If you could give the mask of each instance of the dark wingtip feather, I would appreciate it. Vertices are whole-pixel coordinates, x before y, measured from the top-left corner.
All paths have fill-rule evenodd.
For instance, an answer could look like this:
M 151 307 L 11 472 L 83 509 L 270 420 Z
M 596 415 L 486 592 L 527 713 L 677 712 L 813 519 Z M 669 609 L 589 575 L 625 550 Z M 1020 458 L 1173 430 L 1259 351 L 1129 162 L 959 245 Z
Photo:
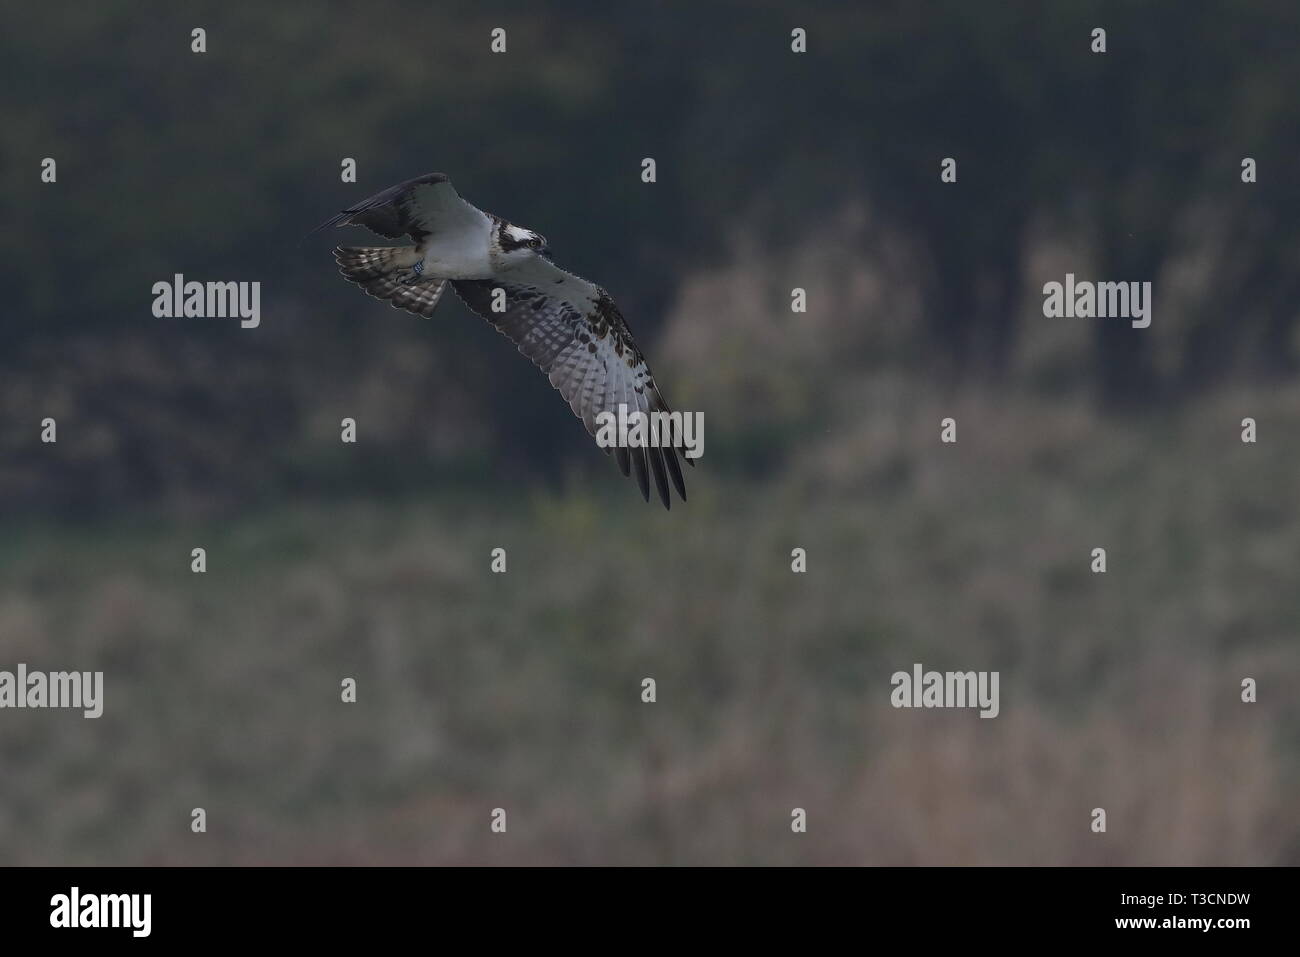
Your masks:
M 615 446 L 615 456 L 620 470 L 624 477 L 628 477 L 630 473 L 630 459 L 626 447 L 620 446 Z
M 336 226 L 342 225 L 349 216 L 348 212 L 344 211 L 333 216 L 305 235 L 310 236 L 325 229 Z
M 686 494 L 684 480 L 675 450 L 672 446 L 666 446 L 663 451 L 663 456 L 674 485 L 682 501 L 686 502 Z
M 637 482 L 644 500 L 649 503 L 649 482 L 645 452 L 644 448 L 635 448 L 631 457 L 635 469 Z
M 660 499 L 666 510 L 671 508 L 671 501 L 662 453 L 659 447 L 651 446 L 647 451 Z

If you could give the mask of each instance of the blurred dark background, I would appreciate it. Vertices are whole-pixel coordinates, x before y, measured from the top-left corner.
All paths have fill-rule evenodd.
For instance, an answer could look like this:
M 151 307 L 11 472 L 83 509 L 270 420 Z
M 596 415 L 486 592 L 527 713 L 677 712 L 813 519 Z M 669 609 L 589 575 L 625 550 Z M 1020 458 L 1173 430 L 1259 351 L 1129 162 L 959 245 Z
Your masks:
M 1300 239 L 1300 7 L 1287 2 L 598 4 L 576 3 L 45 4 L 11 14 L 0 44 L 4 137 L 0 223 L 0 667 L 105 670 L 105 716 L 94 722 L 60 712 L 0 712 L 0 863 L 103 863 L 1300 863 L 1297 465 Z M 469 201 L 547 235 L 558 263 L 605 286 L 619 302 L 673 405 L 705 413 L 705 456 L 671 514 L 644 505 L 536 370 L 450 296 L 430 321 L 390 310 L 336 275 L 331 245 L 372 243 L 362 230 L 305 236 L 336 209 L 431 169 L 446 172 Z M 1002 671 L 1002 716 L 891 710 L 888 675 L 917 661 L 938 669 Z M 1155 284 L 1151 328 L 1116 320 L 1043 318 L 1041 286 L 1065 275 Z M 188 279 L 262 282 L 262 323 L 153 317 L 151 286 L 180 272 Z M 809 834 L 789 833 L 793 806 L 809 809 Z M 1260 679 L 1259 703 L 1239 702 L 1241 678 Z M 507 836 L 487 831 L 496 806 L 511 813 Z M 190 573 L 190 548 L 208 549 L 209 573 Z M 1106 806 L 1110 832 L 1091 834 L 1088 813 Z M 937 441 L 944 416 L 958 419 L 957 445 Z M 808 574 L 790 573 L 791 548 L 808 549 Z M 358 420 L 358 444 L 338 441 L 343 416 Z M 339 703 L 340 679 L 358 680 L 357 704 Z M 658 703 L 640 703 L 642 677 L 658 679 Z M 496 546 L 508 549 L 508 574 L 488 573 Z M 194 806 L 208 810 L 208 834 L 188 830 Z M 1245 416 L 1259 421 L 1259 443 L 1239 441 Z M 339 182 L 342 158 L 357 159 L 358 183 Z M 808 313 L 790 312 L 791 288 L 807 289 Z M 1088 570 L 1096 546 L 1110 553 L 1105 576 Z M 508 53 L 489 52 L 492 28 L 506 28 Z M 44 417 L 58 420 L 58 444 L 40 443 Z M 808 53 L 790 52 L 792 28 L 807 29 Z M 957 159 L 958 182 L 940 183 L 942 158 Z M 57 159 L 57 183 L 40 182 L 42 158 Z M 641 158 L 656 159 L 658 182 L 641 183 Z M 1107 30 L 1107 53 L 1090 52 L 1093 27 Z M 1258 183 L 1241 182 L 1242 158 L 1257 161 Z M 193 28 L 207 30 L 207 53 L 190 52 Z

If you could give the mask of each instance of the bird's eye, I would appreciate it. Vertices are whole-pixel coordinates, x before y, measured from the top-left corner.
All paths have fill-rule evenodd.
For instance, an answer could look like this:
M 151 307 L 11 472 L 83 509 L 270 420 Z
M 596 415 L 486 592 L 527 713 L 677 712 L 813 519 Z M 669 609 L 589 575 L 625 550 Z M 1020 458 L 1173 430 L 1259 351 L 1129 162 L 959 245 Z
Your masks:
M 542 247 L 542 242 L 540 238 L 535 237 L 529 240 L 528 245 L 532 248 L 536 249 Z

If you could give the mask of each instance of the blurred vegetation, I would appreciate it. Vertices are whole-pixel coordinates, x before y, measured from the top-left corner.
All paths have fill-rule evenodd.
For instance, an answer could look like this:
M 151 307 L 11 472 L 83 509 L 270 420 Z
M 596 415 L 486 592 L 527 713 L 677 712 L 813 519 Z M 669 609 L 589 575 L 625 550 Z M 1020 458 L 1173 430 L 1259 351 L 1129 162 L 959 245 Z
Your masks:
M 0 663 L 108 670 L 104 718 L 24 711 L 0 720 L 0 863 L 1297 863 L 1297 596 L 1297 337 L 1299 8 L 1287 2 L 596 4 L 172 4 L 148 11 L 121 2 L 29 6 L 3 34 L 0 271 L 8 306 L 0 328 Z M 546 233 L 559 263 L 606 286 L 620 303 L 674 406 L 705 413 L 705 457 L 672 513 L 644 506 L 532 366 L 455 301 L 424 322 L 369 299 L 334 273 L 330 242 L 369 242 L 359 231 L 303 238 L 335 209 L 401 179 L 436 168 L 477 205 Z M 1002 717 L 889 709 L 888 674 L 919 659 L 928 667 L 1002 670 Z M 1156 283 L 1153 326 L 1042 318 L 1041 286 L 1065 274 Z M 262 281 L 263 325 L 152 317 L 152 283 L 186 278 Z M 492 806 L 511 809 L 509 840 L 493 840 L 486 823 Z M 1086 830 L 1092 807 L 1108 807 L 1110 835 Z M 1239 703 L 1240 677 L 1260 679 L 1259 704 Z M 189 834 L 192 806 L 209 809 L 210 834 Z M 342 675 L 359 678 L 358 704 L 338 703 Z M 809 834 L 789 834 L 792 806 L 810 810 Z M 959 420 L 956 446 L 936 442 L 942 417 Z M 1108 547 L 1110 572 L 1090 575 L 1086 556 Z M 1259 445 L 1238 441 L 1242 417 L 1260 421 Z M 809 549 L 809 574 L 789 573 L 792 547 Z M 209 549 L 208 575 L 188 571 L 194 545 Z M 788 52 L 792 27 L 808 29 L 809 54 Z M 58 159 L 58 185 L 38 182 L 42 157 Z M 510 554 L 505 577 L 486 572 L 495 546 Z M 342 417 L 358 419 L 358 445 L 339 443 Z M 659 679 L 659 703 L 640 704 L 643 676 Z M 43 417 L 58 419 L 58 445 L 38 442 Z M 338 181 L 343 156 L 359 160 L 358 184 Z M 1088 51 L 1092 27 L 1108 29 L 1108 54 Z M 943 157 L 958 158 L 958 184 L 939 183 Z M 790 313 L 793 286 L 808 289 L 809 313 Z M 487 48 L 495 26 L 508 28 L 508 55 Z M 1259 161 L 1259 183 L 1240 182 L 1242 157 Z M 657 159 L 658 183 L 639 182 L 642 157 Z M 194 26 L 208 30 L 208 53 L 189 52 Z
M 1248 407 L 1280 433 L 1300 430 L 1300 389 L 1231 391 L 1157 427 L 1104 420 L 1076 397 L 1010 408 L 997 392 L 967 390 L 956 413 L 970 429 L 950 448 L 922 438 L 941 410 L 921 389 L 902 389 L 894 411 L 806 445 L 804 457 L 775 482 L 712 481 L 671 514 L 629 507 L 620 485 L 578 482 L 497 502 L 484 495 L 275 507 L 216 522 L 116 520 L 102 527 L 14 528 L 0 546 L 0 626 L 7 661 L 105 669 L 105 715 L 94 722 L 61 712 L 8 712 L 0 728 L 0 863 L 389 863 L 1294 864 L 1300 859 L 1297 619 L 1300 536 L 1278 478 L 1300 467 L 1294 445 L 1236 442 L 1236 419 Z M 985 722 L 969 711 L 896 711 L 888 706 L 889 674 L 912 665 L 1000 670 L 1001 716 Z M 194 542 L 209 548 L 208 574 L 188 572 Z M 1107 544 L 1108 574 L 1089 572 L 1089 550 Z M 357 678 L 357 704 L 339 704 L 340 677 Z M 789 833 L 791 807 L 809 811 L 808 834 Z M 1259 703 L 1239 702 L 1241 677 L 1258 679 Z M 789 573 L 793 546 L 808 548 L 808 574 Z M 206 808 L 210 832 L 190 834 L 188 812 Z M 508 835 L 488 831 L 493 807 L 508 809 Z M 1088 813 L 1107 807 L 1108 834 L 1091 834 Z M 489 574 L 490 551 L 507 548 L 507 574 Z M 644 676 L 657 679 L 657 703 L 640 702 Z

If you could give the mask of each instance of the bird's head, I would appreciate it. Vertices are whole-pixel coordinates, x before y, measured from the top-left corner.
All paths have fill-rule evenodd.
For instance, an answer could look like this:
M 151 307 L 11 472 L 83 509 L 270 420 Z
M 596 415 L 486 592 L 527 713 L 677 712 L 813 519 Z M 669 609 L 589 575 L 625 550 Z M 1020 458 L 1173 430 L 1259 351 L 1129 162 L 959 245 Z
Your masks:
M 549 256 L 550 250 L 545 237 L 531 229 L 502 221 L 498 226 L 496 233 L 497 245 L 502 259 L 508 264 L 517 264 L 537 256 Z

